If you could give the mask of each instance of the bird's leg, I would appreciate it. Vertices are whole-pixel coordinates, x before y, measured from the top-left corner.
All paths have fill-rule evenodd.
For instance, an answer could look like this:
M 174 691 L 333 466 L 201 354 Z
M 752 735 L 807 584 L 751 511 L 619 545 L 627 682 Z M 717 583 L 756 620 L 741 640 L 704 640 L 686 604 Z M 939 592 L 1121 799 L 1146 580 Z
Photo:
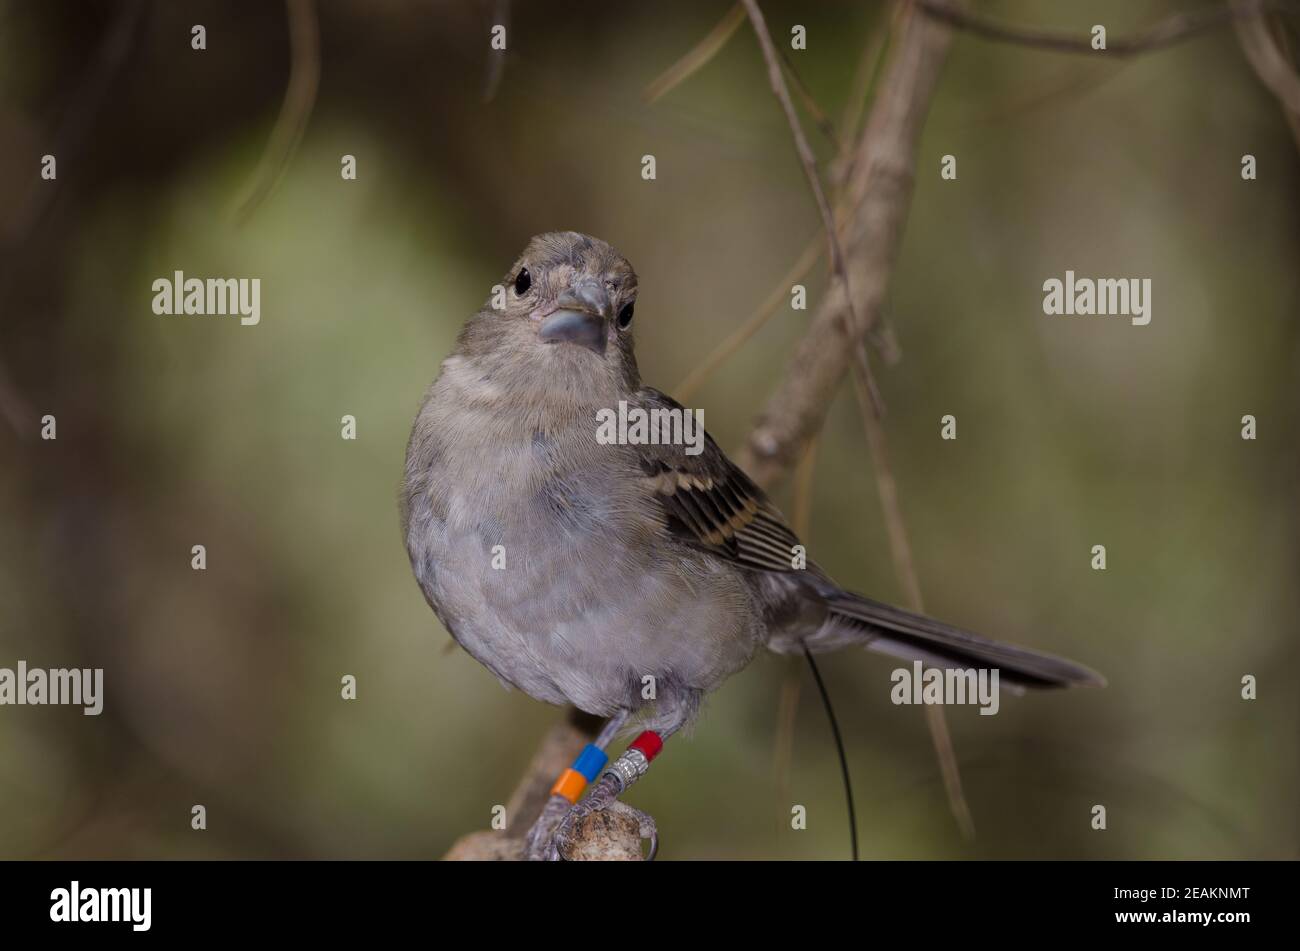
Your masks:
M 525 844 L 525 857 L 530 860 L 544 859 L 554 833 L 561 820 L 581 795 L 587 784 L 597 777 L 608 761 L 605 749 L 626 722 L 630 714 L 624 709 L 609 718 L 594 741 L 583 749 L 572 765 L 562 773 L 553 786 L 549 797 L 541 813 L 528 832 Z
M 660 734 L 653 731 L 644 731 L 632 742 L 624 753 L 605 768 L 584 800 L 574 802 L 563 814 L 543 850 L 542 857 L 548 860 L 558 860 L 561 856 L 561 850 L 576 830 L 577 823 L 592 813 L 609 807 L 623 792 L 646 772 L 650 763 L 662 749 L 664 741 Z M 637 810 L 632 810 L 639 820 L 641 836 L 651 839 L 651 859 L 657 848 L 657 830 L 651 817 Z

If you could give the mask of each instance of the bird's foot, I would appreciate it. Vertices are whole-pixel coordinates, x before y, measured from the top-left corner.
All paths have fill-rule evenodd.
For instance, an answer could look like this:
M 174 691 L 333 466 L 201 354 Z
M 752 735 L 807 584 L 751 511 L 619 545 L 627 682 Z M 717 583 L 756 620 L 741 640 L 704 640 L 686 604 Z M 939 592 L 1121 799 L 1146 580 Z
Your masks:
M 541 858 L 551 861 L 616 860 L 653 860 L 658 848 L 657 825 L 651 816 L 618 800 L 619 785 L 613 776 L 605 776 L 593 788 L 587 797 L 568 808 L 550 837 Z M 643 857 L 641 840 L 649 840 L 649 853 Z
M 600 772 L 607 759 L 601 747 L 590 744 L 556 782 L 550 798 L 527 835 L 524 856 L 530 860 L 588 860 L 592 859 L 641 860 L 641 839 L 650 839 L 649 858 L 653 859 L 658 847 L 657 827 L 651 817 L 618 801 L 618 797 L 643 774 L 662 748 L 664 740 L 656 733 L 646 730 L 632 742 L 624 753 Z M 585 798 L 579 800 L 584 785 L 598 776 Z
M 568 800 L 560 796 L 552 795 L 543 808 L 542 812 L 530 829 L 526 837 L 524 855 L 527 861 L 546 860 L 556 830 L 572 806 Z

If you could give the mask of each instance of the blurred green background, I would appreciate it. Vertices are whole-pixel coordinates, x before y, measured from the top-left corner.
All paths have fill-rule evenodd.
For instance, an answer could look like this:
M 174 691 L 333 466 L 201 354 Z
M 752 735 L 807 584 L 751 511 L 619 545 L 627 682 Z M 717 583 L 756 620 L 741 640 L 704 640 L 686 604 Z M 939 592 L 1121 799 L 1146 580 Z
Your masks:
M 760 304 L 819 230 L 816 212 L 747 25 L 705 68 L 652 106 L 643 89 L 725 14 L 727 3 L 513 4 L 500 89 L 485 103 L 493 3 L 323 2 L 319 98 L 277 189 L 243 222 L 233 214 L 271 135 L 290 70 L 285 9 L 280 3 L 148 3 L 115 71 L 96 65 L 123 3 L 7 3 L 0 14 L 0 397 L 0 665 L 104 667 L 106 711 L 95 719 L 72 707 L 0 707 L 0 857 L 437 857 L 507 800 L 540 738 L 564 713 L 509 691 L 449 642 L 411 578 L 395 508 L 406 438 L 421 395 L 461 327 L 534 232 L 575 228 L 616 244 L 639 270 L 638 355 L 645 380 L 668 391 Z M 921 709 L 889 703 L 891 659 L 856 651 L 822 661 L 849 747 L 864 857 L 1282 858 L 1297 855 L 1297 318 L 1300 162 L 1276 101 L 1258 84 L 1228 28 L 1127 61 L 1046 53 L 957 36 L 921 142 L 916 190 L 889 310 L 903 361 L 878 370 L 896 474 L 929 612 L 953 623 L 1076 658 L 1108 675 L 1106 690 L 1005 697 L 997 717 L 951 708 L 948 718 L 979 837 L 963 843 L 950 814 Z M 629 800 L 659 819 L 665 858 L 839 858 L 848 855 L 843 794 L 825 717 L 799 663 L 764 655 L 712 697 L 692 737 L 676 739 Z M 819 443 L 809 543 L 813 556 L 847 587 L 901 602 L 856 406 L 845 386 Z M 722 447 L 738 449 L 827 285 L 821 262 L 809 276 L 810 311 L 783 310 L 692 398 Z M 816 99 L 838 117 L 862 51 L 889 19 L 885 3 L 763 4 L 778 44 L 803 23 L 809 49 L 790 54 Z M 1043 316 L 1041 282 L 1065 273 L 1153 279 L 1153 321 Z M 262 322 L 153 315 L 151 282 L 178 268 L 193 276 L 260 277 Z M 980 8 L 1004 21 L 1125 34 L 1189 3 L 992 3 Z M 803 682 L 788 775 L 775 767 L 779 696 L 788 677 Z M 44 153 L 58 155 L 58 182 L 36 178 Z M 940 181 L 940 156 L 957 155 L 959 180 Z M 43 414 L 57 415 L 57 441 L 35 436 Z M 808 807 L 807 831 L 789 829 L 791 804 Z M 1242 154 L 1258 157 L 1259 180 L 1241 181 Z M 1259 699 L 1240 699 L 1242 675 L 1259 677 Z M 958 440 L 939 439 L 942 415 L 958 417 Z M 358 180 L 340 180 L 342 154 L 357 156 Z M 207 806 L 208 831 L 190 830 L 193 804 Z M 193 23 L 207 26 L 207 51 L 189 48 Z M 1092 545 L 1107 546 L 1108 570 L 1090 570 Z M 207 546 L 208 570 L 190 570 L 193 544 Z M 344 413 L 358 418 L 356 442 L 339 438 Z M 1090 808 L 1107 806 L 1108 830 L 1092 831 Z M 358 700 L 339 698 L 344 674 L 358 678 Z M 1258 417 L 1259 439 L 1239 438 L 1246 413 Z M 657 156 L 657 181 L 639 177 L 645 153 Z M 821 158 L 832 149 L 805 123 Z

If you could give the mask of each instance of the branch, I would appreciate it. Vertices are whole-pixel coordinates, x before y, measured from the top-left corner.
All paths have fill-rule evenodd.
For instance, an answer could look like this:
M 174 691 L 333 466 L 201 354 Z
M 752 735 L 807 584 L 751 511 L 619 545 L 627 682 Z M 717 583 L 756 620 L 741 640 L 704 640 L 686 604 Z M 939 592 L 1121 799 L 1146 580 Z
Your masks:
M 1298 148 L 1300 148 L 1300 80 L 1263 18 L 1244 15 L 1245 8 L 1253 6 L 1250 0 L 1232 0 L 1233 9 L 1243 13 L 1234 21 L 1239 42 L 1257 76 L 1279 101 Z
M 289 23 L 291 58 L 290 74 L 281 110 L 257 169 L 236 214 L 238 221 L 246 220 L 276 187 L 300 142 L 315 104 L 320 78 L 320 53 L 319 28 L 314 0 L 286 0 L 286 10 Z
M 713 372 L 735 353 L 777 313 L 779 307 L 789 296 L 792 285 L 800 281 L 811 268 L 819 255 L 821 244 L 818 236 L 814 235 L 797 262 L 773 289 L 755 312 L 738 328 L 713 349 L 672 391 L 676 399 L 686 404 Z
M 1297 9 L 1294 0 L 1235 0 L 1231 5 L 1171 15 L 1130 37 L 1108 38 L 1105 53 L 1117 57 L 1125 57 L 1165 48 L 1232 22 L 1259 17 L 1263 13 Z M 952 0 L 915 0 L 922 12 L 935 21 L 990 40 L 1044 50 L 1078 54 L 1094 54 L 1101 52 L 1091 47 L 1091 37 L 1081 37 L 1061 32 L 1011 26 L 966 11 Z
M 644 97 L 647 104 L 652 104 L 693 74 L 713 58 L 727 42 L 746 17 L 740 3 L 736 3 L 701 41 L 646 87 Z
M 585 745 L 595 739 L 603 720 L 570 708 L 565 719 L 551 729 L 542 742 L 506 806 L 507 828 L 503 831 L 481 831 L 468 834 L 456 841 L 443 858 L 449 861 L 515 861 L 524 859 L 524 845 L 527 832 L 546 804 L 552 783 L 572 762 Z M 563 856 L 569 860 L 641 860 L 641 838 L 638 820 L 634 812 L 616 801 L 609 809 L 592 815 L 578 825 L 572 848 Z
M 774 806 L 773 814 L 779 824 L 790 800 L 790 775 L 793 758 L 794 735 L 802 685 L 802 665 L 796 655 L 788 655 L 782 658 L 784 672 L 777 716 L 777 727 L 773 744 Z M 806 546 L 811 546 L 811 512 L 818 439 L 814 437 L 809 443 L 796 473 L 792 514 L 792 528 Z
M 846 220 L 846 269 L 853 269 L 852 295 L 845 294 L 843 282 L 831 290 L 797 349 L 786 374 L 767 402 L 738 460 L 744 469 L 761 484 L 769 487 L 793 468 L 809 438 L 820 429 L 835 392 L 849 368 L 854 348 L 880 318 L 901 239 L 912 190 L 918 140 L 950 41 L 951 31 L 942 23 L 910 14 L 910 6 L 899 26 L 900 34 L 857 147 L 857 155 L 847 187 L 847 206 L 855 210 Z
M 834 124 L 818 103 L 799 73 L 787 50 L 780 46 L 778 50 L 783 68 L 793 82 L 795 90 L 814 123 L 833 148 L 837 154 L 844 150 Z
M 874 87 L 888 39 L 896 32 L 900 17 L 911 10 L 904 4 L 900 3 L 895 5 L 887 23 L 880 25 L 873 33 L 870 42 L 865 45 L 855 70 L 850 92 L 840 119 L 839 130 L 841 148 L 832 168 L 832 179 L 838 191 L 850 177 L 857 151 L 849 147 L 857 135 L 862 113 Z
M 796 150 L 813 193 L 826 234 L 832 267 L 840 281 L 851 308 L 851 297 L 848 293 L 848 278 L 832 212 L 819 178 L 816 159 L 804 135 L 784 78 L 780 56 L 767 29 L 765 21 L 756 0 L 741 0 L 753 27 L 766 63 L 771 87 L 785 114 L 795 142 Z
M 890 531 L 889 536 L 896 567 L 914 610 L 923 611 L 919 585 L 897 497 L 896 482 L 888 464 L 882 425 L 883 405 L 867 360 L 863 339 L 867 327 L 858 323 L 854 312 L 853 298 L 838 238 L 838 229 L 822 189 L 812 154 L 804 137 L 783 79 L 774 46 L 755 0 L 742 0 L 750 17 L 764 53 L 773 90 L 786 113 L 797 150 L 818 205 L 839 284 L 840 303 L 844 311 L 838 322 L 842 326 L 857 330 L 852 346 L 858 357 L 858 386 L 881 498 Z M 935 746 L 953 814 L 965 838 L 974 836 L 973 820 L 961 789 L 960 774 L 942 710 L 927 707 L 927 723 Z M 871 213 L 870 190 L 850 188 L 849 206 L 859 216 L 854 225 Z M 895 246 L 900 238 L 910 187 L 898 188 L 897 225 L 893 230 Z M 901 162 L 909 186 L 915 146 L 922 122 L 912 122 L 911 155 Z M 881 293 L 875 303 L 880 305 L 892 266 L 893 256 L 887 258 L 879 271 Z M 924 103 L 933 89 L 942 59 L 941 52 L 932 71 Z M 862 141 L 867 144 L 875 127 L 875 112 Z M 822 405 L 812 435 L 814 439 L 826 410 Z M 891 86 L 886 85 L 879 101 L 888 102 Z M 853 168 L 872 169 L 870 158 Z M 816 322 L 803 342 L 815 339 Z M 880 313 L 878 308 L 870 312 L 873 323 Z M 850 793 L 850 821 L 852 825 L 853 807 Z M 907 36 L 901 42 L 906 53 Z M 903 16 L 911 16 L 909 6 Z M 832 714 L 832 730 L 836 729 Z
M 855 388 L 867 442 L 874 469 L 895 572 L 904 591 L 907 606 L 916 613 L 924 614 L 925 610 L 911 545 L 897 491 L 897 482 L 891 467 L 886 434 L 879 414 L 869 395 L 872 385 L 872 375 L 865 347 L 860 342 L 855 350 L 856 361 Z M 974 821 L 963 791 L 960 772 L 942 706 L 927 705 L 925 709 L 927 724 L 935 750 L 951 811 L 964 838 L 969 842 L 975 835 Z
M 838 133 L 808 92 L 787 56 L 782 53 L 782 60 L 808 108 L 837 152 L 831 175 L 837 187 L 849 176 L 856 151 L 847 148 L 847 141 L 853 137 L 889 31 L 883 28 L 875 32 L 871 41 L 865 48 L 856 70 L 853 85 Z M 772 318 L 794 284 L 799 282 L 813 266 L 819 254 L 819 241 L 814 237 L 789 271 L 776 284 L 758 308 L 688 373 L 672 392 L 679 400 L 686 401 L 732 356 Z M 714 55 L 746 15 L 743 5 L 737 3 L 707 37 L 647 88 L 647 99 L 651 102 L 687 78 Z M 892 333 L 873 332 L 867 338 L 891 366 L 901 357 Z M 841 230 L 844 215 L 841 207 L 836 213 L 836 233 Z M 900 7 L 896 7 L 893 19 L 897 20 Z

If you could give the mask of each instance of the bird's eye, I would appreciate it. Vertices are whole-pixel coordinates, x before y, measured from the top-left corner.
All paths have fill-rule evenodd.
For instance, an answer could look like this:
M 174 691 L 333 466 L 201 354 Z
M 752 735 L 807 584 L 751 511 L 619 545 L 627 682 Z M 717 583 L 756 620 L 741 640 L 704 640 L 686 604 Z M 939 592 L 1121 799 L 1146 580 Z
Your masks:
M 632 321 L 634 313 L 634 302 L 628 302 L 621 310 L 618 315 L 617 321 L 619 329 L 626 329 Z
M 517 295 L 521 296 L 528 292 L 531 285 L 531 276 L 527 268 L 521 268 L 514 282 L 514 289 Z

